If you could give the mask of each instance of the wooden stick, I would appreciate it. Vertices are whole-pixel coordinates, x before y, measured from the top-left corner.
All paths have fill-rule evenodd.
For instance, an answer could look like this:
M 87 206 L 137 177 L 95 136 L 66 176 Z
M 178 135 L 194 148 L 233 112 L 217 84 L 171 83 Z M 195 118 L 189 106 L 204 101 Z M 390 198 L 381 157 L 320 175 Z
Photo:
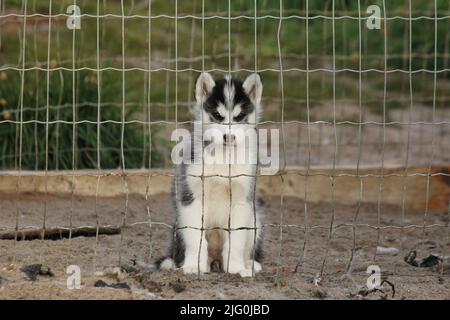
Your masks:
M 57 227 L 43 230 L 41 229 L 25 229 L 14 231 L 0 232 L 0 240 L 12 240 L 16 239 L 16 233 L 18 241 L 27 240 L 43 239 L 48 240 L 58 240 L 71 237 L 71 238 L 83 236 L 88 237 L 95 237 L 97 233 L 97 227 Z M 111 235 L 116 235 L 121 233 L 121 228 L 114 226 L 98 226 L 98 234 Z

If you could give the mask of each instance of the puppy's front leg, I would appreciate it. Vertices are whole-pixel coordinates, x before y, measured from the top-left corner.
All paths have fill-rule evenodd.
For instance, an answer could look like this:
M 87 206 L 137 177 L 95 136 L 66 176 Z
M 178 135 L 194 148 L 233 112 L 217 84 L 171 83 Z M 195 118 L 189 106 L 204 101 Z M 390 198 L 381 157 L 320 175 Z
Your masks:
M 223 257 L 223 267 L 225 271 L 231 273 L 238 273 L 243 277 L 248 277 L 252 276 L 252 269 L 246 268 L 246 261 L 248 261 L 246 244 L 250 233 L 254 230 L 243 229 L 241 230 L 235 230 L 241 228 L 252 228 L 250 210 L 248 204 L 236 204 L 232 209 L 230 225 L 232 230 L 229 232 L 224 232 L 224 243 L 222 255 Z
M 180 209 L 179 220 L 180 234 L 183 239 L 185 250 L 185 255 L 183 265 L 181 267 L 184 273 L 198 273 L 199 270 L 202 273 L 209 272 L 208 260 L 207 243 L 205 236 L 205 231 L 201 232 L 202 224 L 202 211 L 201 200 L 195 199 L 192 203 L 186 206 L 182 206 Z

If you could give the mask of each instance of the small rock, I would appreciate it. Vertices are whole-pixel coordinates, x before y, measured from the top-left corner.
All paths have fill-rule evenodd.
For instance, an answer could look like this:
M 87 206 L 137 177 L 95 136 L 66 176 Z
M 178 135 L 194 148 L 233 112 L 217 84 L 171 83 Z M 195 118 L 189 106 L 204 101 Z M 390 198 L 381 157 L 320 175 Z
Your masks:
M 382 255 L 397 255 L 399 253 L 399 249 L 398 249 L 394 247 L 387 247 L 377 246 L 377 254 Z
M 222 292 L 218 292 L 216 295 L 217 299 L 220 300 L 225 300 L 226 298 L 226 297 Z

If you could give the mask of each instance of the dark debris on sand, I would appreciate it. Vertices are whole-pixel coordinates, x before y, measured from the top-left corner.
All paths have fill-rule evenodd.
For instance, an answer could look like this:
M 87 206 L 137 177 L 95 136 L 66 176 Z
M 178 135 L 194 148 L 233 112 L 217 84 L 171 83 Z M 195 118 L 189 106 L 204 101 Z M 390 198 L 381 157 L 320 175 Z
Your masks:
M 30 281 L 36 281 L 38 275 L 43 276 L 50 276 L 50 277 L 54 276 L 54 274 L 51 270 L 50 268 L 46 267 L 41 264 L 34 264 L 30 265 L 27 265 L 21 268 L 20 270 L 25 273 L 25 274 Z

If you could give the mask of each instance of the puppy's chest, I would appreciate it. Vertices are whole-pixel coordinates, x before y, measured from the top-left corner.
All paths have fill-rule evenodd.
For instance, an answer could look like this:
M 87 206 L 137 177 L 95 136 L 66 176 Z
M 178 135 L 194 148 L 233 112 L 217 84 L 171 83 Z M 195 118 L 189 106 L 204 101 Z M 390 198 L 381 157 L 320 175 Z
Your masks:
M 212 204 L 216 203 L 217 204 L 226 204 L 230 203 L 230 186 L 228 182 L 228 179 L 224 178 L 216 177 L 212 177 L 208 178 L 205 178 L 204 188 L 205 196 L 205 200 L 209 201 Z
M 204 197 L 205 217 L 205 221 L 207 225 L 212 226 L 222 225 L 226 223 L 228 216 L 230 212 L 230 189 L 228 185 L 224 183 L 217 181 L 217 179 L 210 178 L 206 178 L 204 186 Z
M 252 174 L 251 167 L 243 165 L 242 166 L 236 165 L 232 165 L 231 168 L 227 165 L 204 165 L 204 185 L 205 199 L 217 205 L 234 203 L 246 198 L 252 177 L 247 176 Z

